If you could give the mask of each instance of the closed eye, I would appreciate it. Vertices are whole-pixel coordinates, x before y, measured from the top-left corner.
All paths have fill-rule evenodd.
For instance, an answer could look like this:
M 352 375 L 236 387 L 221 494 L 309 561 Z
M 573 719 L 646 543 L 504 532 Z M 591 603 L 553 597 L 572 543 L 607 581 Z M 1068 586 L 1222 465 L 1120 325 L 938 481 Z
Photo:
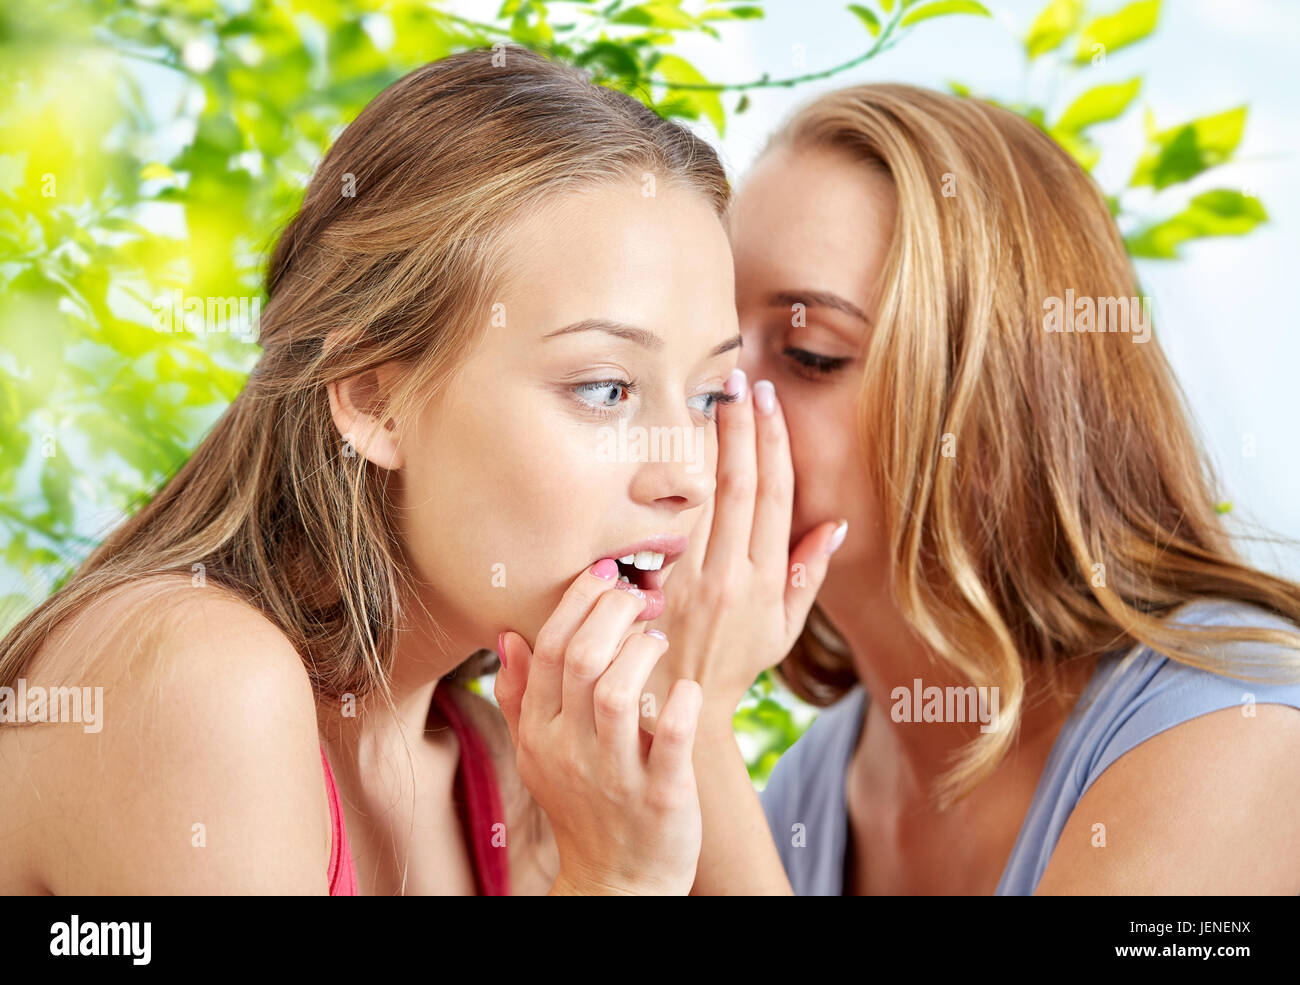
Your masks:
M 831 357 L 794 347 L 786 347 L 783 351 L 784 355 L 804 370 L 820 374 L 829 374 L 841 369 L 852 360 L 847 357 Z

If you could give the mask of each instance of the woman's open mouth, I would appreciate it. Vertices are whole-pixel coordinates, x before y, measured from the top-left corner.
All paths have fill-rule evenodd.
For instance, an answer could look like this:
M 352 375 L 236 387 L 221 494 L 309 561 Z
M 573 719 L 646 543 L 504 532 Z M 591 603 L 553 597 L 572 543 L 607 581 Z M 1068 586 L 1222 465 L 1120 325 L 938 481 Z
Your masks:
M 642 551 L 615 559 L 619 569 L 619 580 L 644 590 L 659 588 L 661 579 L 659 572 L 663 565 L 665 558 L 665 554 L 649 551 Z
M 664 595 L 662 590 L 665 574 L 662 569 L 673 562 L 685 551 L 687 540 L 683 536 L 659 536 L 640 543 L 621 548 L 618 553 L 610 555 L 615 561 L 619 569 L 618 587 L 625 590 L 634 589 L 645 596 L 645 606 L 638 617 L 638 621 L 649 621 L 659 617 L 664 609 Z

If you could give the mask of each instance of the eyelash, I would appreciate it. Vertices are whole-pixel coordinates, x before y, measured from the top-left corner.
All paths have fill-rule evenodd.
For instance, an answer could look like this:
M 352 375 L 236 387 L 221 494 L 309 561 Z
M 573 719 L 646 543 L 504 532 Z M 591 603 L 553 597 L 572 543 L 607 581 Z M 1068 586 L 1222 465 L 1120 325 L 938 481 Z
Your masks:
M 841 369 L 852 360 L 845 357 L 828 357 L 802 349 L 794 347 L 786 347 L 783 351 L 784 355 L 792 360 L 799 368 L 800 374 L 810 378 L 829 375 Z
M 612 387 L 620 387 L 629 394 L 637 393 L 638 388 L 632 381 L 616 379 L 608 379 L 575 385 L 571 390 L 576 394 L 584 390 L 596 390 Z M 709 410 L 705 412 L 711 421 L 716 417 L 716 406 L 735 402 L 739 397 L 719 390 L 698 395 L 712 398 L 712 403 Z M 578 396 L 578 398 L 585 408 L 602 418 L 613 417 L 617 412 L 617 406 L 607 406 L 595 404 Z

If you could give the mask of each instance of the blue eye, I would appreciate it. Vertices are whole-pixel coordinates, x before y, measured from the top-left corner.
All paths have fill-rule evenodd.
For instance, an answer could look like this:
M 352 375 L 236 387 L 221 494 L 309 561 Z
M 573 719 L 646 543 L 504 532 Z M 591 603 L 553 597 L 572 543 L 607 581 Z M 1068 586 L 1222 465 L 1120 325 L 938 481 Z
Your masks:
M 573 387 L 573 391 L 586 403 L 597 409 L 607 410 L 616 408 L 632 390 L 632 384 L 626 381 L 607 380 L 581 384 Z
M 688 403 L 693 408 L 698 410 L 708 418 L 713 420 L 716 416 L 717 407 L 721 404 L 732 403 L 738 398 L 734 395 L 729 395 L 722 391 L 714 391 L 693 397 Z M 706 401 L 702 408 L 696 401 Z

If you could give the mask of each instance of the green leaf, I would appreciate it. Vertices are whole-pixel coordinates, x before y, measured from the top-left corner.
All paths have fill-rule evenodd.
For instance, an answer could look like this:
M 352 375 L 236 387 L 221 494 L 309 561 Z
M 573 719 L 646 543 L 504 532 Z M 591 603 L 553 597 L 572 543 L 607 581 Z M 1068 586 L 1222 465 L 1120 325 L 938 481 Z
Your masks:
M 1054 0 L 1040 12 L 1023 40 L 1028 57 L 1032 59 L 1055 49 L 1061 45 L 1067 37 L 1076 30 L 1083 13 L 1083 0 Z
M 1224 112 L 1204 117 L 1162 131 L 1152 132 L 1152 127 L 1148 124 L 1149 147 L 1138 162 L 1129 183 L 1130 187 L 1152 186 L 1158 190 L 1188 180 L 1206 170 L 1229 160 L 1242 139 L 1248 107 L 1241 106 Z
M 858 17 L 866 27 L 873 37 L 878 37 L 881 30 L 881 25 L 877 16 L 873 11 L 860 4 L 850 4 L 847 9 Z
M 638 25 L 671 30 L 680 29 L 688 29 L 696 26 L 696 20 L 670 3 L 647 3 L 621 11 L 610 18 L 610 23 Z
M 1097 18 L 1085 27 L 1080 37 L 1075 57 L 1076 63 L 1084 64 L 1093 59 L 1095 46 L 1100 45 L 1103 54 L 1108 54 L 1148 37 L 1156 29 L 1160 7 L 1160 0 L 1137 0 L 1113 14 Z
M 1141 77 L 1136 77 L 1126 82 L 1100 85 L 1086 91 L 1069 105 L 1055 125 L 1054 131 L 1075 133 L 1097 123 L 1117 118 L 1127 110 L 1137 95 L 1141 85 Z
M 1247 234 L 1269 218 L 1259 200 L 1232 189 L 1215 189 L 1195 196 L 1182 212 L 1168 219 L 1140 230 L 1126 240 L 1130 254 L 1136 257 L 1175 259 L 1179 256 L 1179 247 L 1188 240 L 1218 236 L 1238 236 Z
M 1085 171 L 1091 172 L 1100 159 L 1100 151 L 1095 144 L 1084 134 L 1068 131 L 1051 131 L 1050 135 L 1076 160 Z
M 51 526 L 57 529 L 70 527 L 74 517 L 74 510 L 71 492 L 71 479 L 70 464 L 66 453 L 57 450 L 53 457 L 46 458 L 40 475 L 40 486 L 47 505 L 46 515 L 50 518 Z
M 632 49 L 609 40 L 603 40 L 594 43 L 584 52 L 577 56 L 574 61 L 579 67 L 588 68 L 598 67 L 603 70 L 603 74 L 634 79 L 638 78 L 641 73 L 640 66 Z
M 957 14 L 967 14 L 991 17 L 991 13 L 980 3 L 973 0 L 934 0 L 936 1 L 916 8 L 904 15 L 900 22 L 900 27 L 907 27 L 924 20 L 939 16 Z
M 728 20 L 735 19 L 746 20 L 761 19 L 765 16 L 762 7 L 751 5 L 726 8 L 714 8 L 707 10 L 699 15 L 699 20 L 703 21 L 714 20 Z
M 703 114 L 712 122 L 720 136 L 725 132 L 725 113 L 719 92 L 704 90 L 672 90 L 670 85 L 669 92 L 672 107 L 680 115 L 689 116 Z M 665 82 L 672 83 L 704 84 L 708 81 L 691 63 L 676 55 L 662 54 L 655 64 L 655 70 Z

